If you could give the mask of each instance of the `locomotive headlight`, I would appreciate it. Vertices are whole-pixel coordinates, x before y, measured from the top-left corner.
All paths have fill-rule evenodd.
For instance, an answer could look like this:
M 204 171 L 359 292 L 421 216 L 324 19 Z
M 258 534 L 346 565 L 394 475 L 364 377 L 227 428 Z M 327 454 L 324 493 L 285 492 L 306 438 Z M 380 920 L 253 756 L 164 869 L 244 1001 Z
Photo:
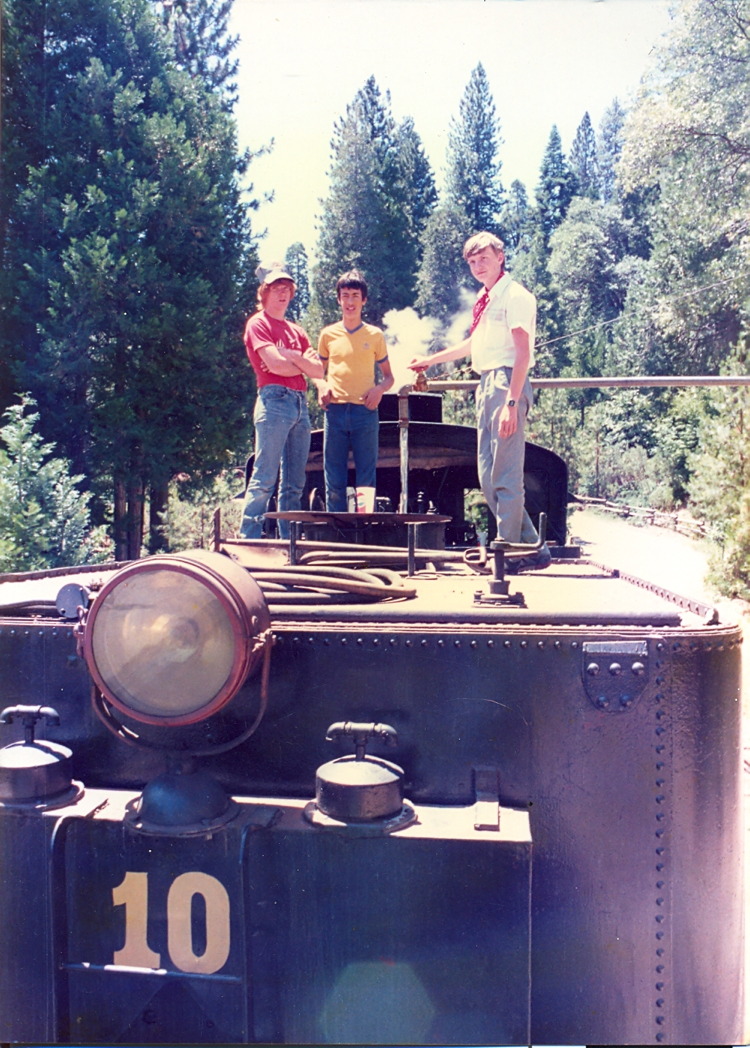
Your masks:
M 105 698 L 120 711 L 141 722 L 169 726 L 189 725 L 208 717 L 232 699 L 256 665 L 269 636 L 270 618 L 265 599 L 255 580 L 241 567 L 220 554 L 198 550 L 187 553 L 159 555 L 131 564 L 110 579 L 95 598 L 83 627 L 83 653 L 92 677 Z

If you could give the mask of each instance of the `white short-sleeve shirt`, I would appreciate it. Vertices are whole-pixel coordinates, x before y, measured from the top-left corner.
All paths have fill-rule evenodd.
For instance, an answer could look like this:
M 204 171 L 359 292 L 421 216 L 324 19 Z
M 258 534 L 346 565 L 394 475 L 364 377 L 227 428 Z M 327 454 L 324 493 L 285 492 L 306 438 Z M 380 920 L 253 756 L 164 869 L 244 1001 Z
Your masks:
M 480 373 L 500 367 L 513 367 L 515 363 L 515 348 L 512 336 L 512 329 L 521 328 L 529 334 L 530 366 L 534 361 L 534 350 L 537 306 L 535 296 L 506 273 L 489 291 L 489 301 L 471 337 L 471 357 L 473 370 Z

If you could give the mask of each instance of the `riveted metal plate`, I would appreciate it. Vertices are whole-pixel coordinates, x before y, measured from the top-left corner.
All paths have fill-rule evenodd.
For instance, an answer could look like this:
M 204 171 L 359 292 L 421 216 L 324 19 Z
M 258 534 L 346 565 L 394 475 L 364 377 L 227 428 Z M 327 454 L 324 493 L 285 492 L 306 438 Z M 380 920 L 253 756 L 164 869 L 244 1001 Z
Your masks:
M 611 642 L 585 642 L 582 647 L 582 679 L 587 696 L 596 708 L 605 712 L 622 713 L 633 707 L 648 683 L 648 647 L 646 641 L 615 641 Z

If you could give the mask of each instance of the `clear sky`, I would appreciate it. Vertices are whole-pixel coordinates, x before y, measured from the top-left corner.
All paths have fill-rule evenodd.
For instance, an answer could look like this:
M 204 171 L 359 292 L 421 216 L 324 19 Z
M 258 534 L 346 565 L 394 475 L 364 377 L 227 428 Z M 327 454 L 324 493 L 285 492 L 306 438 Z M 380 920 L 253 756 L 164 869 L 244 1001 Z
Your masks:
M 444 172 L 448 131 L 473 68 L 481 61 L 487 73 L 500 124 L 502 180 L 506 189 L 518 178 L 532 195 L 552 125 L 556 123 L 567 155 L 584 112 L 588 111 L 595 128 L 615 96 L 625 105 L 634 94 L 653 47 L 669 24 L 670 0 L 235 0 L 231 29 L 241 37 L 236 53 L 240 63 L 238 119 L 240 145 L 254 150 L 274 139 L 272 154 L 253 161 L 249 174 L 257 197 L 274 192 L 274 202 L 263 205 L 254 220 L 255 230 L 269 230 L 260 250 L 263 260 L 282 258 L 290 244 L 302 240 L 311 258 L 314 254 L 319 200 L 326 196 L 332 128 L 369 76 L 374 76 L 382 93 L 389 92 L 396 121 L 412 116 L 440 186 Z

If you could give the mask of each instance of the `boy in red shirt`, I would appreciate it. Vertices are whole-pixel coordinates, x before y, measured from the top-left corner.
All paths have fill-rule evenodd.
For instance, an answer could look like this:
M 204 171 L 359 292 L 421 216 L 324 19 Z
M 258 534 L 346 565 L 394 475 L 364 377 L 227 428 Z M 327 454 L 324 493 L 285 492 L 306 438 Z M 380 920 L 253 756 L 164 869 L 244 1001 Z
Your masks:
M 254 409 L 255 445 L 253 470 L 247 489 L 240 534 L 244 538 L 262 538 L 264 515 L 280 474 L 278 507 L 280 511 L 299 509 L 304 486 L 311 428 L 306 399 L 307 379 L 323 378 L 323 366 L 303 328 L 285 319 L 285 312 L 297 289 L 294 281 L 279 263 L 272 263 L 268 269 L 257 271 L 264 276 L 258 291 L 259 310 L 247 321 L 244 338 L 247 354 L 256 376 L 258 391 Z M 289 537 L 288 522 L 279 520 L 279 535 Z

